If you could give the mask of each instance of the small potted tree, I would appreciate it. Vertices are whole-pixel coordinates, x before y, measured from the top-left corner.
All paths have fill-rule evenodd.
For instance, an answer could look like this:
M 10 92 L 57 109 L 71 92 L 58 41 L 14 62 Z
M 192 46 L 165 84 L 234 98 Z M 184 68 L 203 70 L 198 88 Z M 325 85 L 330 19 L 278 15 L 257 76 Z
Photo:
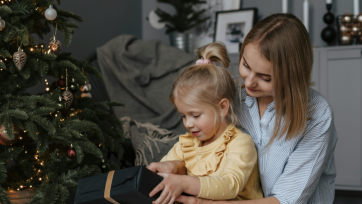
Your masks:
M 192 34 L 188 32 L 197 25 L 203 23 L 211 17 L 204 16 L 205 9 L 197 11 L 194 5 L 207 3 L 206 1 L 194 0 L 156 0 L 160 3 L 164 3 L 169 4 L 175 8 L 176 12 L 174 15 L 169 14 L 158 8 L 154 11 L 160 18 L 159 23 L 163 22 L 166 23 L 166 34 L 169 34 L 170 38 L 170 42 L 171 46 L 177 47 L 189 53 L 193 52 L 193 47 Z

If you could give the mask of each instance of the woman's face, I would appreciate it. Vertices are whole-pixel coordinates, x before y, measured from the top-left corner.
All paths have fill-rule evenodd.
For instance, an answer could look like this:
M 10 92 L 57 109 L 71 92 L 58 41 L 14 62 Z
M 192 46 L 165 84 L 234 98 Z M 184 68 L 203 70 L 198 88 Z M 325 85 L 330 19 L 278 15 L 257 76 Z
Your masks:
M 273 78 L 272 73 L 272 65 L 262 54 L 259 50 L 258 46 L 250 43 L 245 46 L 244 51 L 239 67 L 239 72 L 245 83 L 246 92 L 250 96 L 258 98 L 273 99 L 273 87 L 272 82 Z

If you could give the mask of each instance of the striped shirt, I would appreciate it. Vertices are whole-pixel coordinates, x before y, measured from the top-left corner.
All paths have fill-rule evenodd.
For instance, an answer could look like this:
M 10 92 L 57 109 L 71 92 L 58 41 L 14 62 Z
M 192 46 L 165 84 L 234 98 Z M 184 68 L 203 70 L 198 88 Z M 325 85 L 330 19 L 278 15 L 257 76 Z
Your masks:
M 242 130 L 253 138 L 255 144 L 258 152 L 258 158 L 261 181 L 265 197 L 275 196 L 281 204 L 303 203 L 314 204 L 332 204 L 334 199 L 336 170 L 334 160 L 334 152 L 337 140 L 337 135 L 334 124 L 331 107 L 321 95 L 317 91 L 310 89 L 309 94 L 310 104 L 313 104 L 312 109 L 309 114 L 310 119 L 307 123 L 305 134 L 287 141 L 283 139 L 276 140 L 268 147 L 266 147 L 272 135 L 275 122 L 275 111 L 274 102 L 270 103 L 262 118 L 259 117 L 259 110 L 256 98 L 247 95 L 245 89 L 242 89 L 241 94 L 242 112 L 240 113 L 241 117 Z

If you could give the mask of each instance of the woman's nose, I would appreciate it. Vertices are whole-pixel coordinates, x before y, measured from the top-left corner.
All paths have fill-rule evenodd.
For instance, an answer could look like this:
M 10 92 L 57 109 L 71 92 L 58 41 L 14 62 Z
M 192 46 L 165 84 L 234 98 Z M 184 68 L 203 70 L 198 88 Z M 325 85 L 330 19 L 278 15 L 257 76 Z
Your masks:
M 255 74 L 251 73 L 246 77 L 245 82 L 245 86 L 250 87 L 255 87 L 256 85 L 256 78 Z

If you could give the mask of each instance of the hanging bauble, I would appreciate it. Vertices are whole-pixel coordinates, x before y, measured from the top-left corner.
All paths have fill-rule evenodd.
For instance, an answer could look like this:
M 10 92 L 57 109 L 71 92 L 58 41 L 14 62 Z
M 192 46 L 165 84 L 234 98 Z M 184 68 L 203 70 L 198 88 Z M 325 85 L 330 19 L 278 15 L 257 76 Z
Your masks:
M 71 83 L 69 86 L 69 90 L 73 93 L 77 92 L 79 87 L 79 85 L 75 83 Z
M 26 56 L 26 55 L 20 48 L 19 46 L 17 53 L 16 51 L 13 55 L 13 59 L 14 63 L 19 70 L 23 70 L 22 69 L 24 66 L 26 62 L 27 57 Z
M 68 86 L 66 89 L 62 94 L 62 98 L 65 103 L 66 103 L 66 109 L 67 107 L 68 109 L 71 104 L 73 100 L 73 94 L 68 90 Z
M 1 19 L 1 16 L 0 19 L 0 31 L 2 31 L 5 27 L 5 21 Z
M 10 138 L 8 136 L 6 129 L 4 125 L 0 125 L 0 144 L 5 145 L 11 145 L 15 143 L 18 139 L 19 137 L 20 131 L 18 127 L 14 126 L 13 127 L 15 138 L 12 140 L 10 140 Z
M 87 97 L 90 98 L 92 97 L 91 93 L 82 93 L 81 96 L 83 98 Z
M 159 22 L 160 18 L 155 12 L 154 10 L 151 10 L 150 14 L 149 12 L 148 20 L 151 26 L 156 29 L 161 29 L 165 27 L 166 25 L 166 23 L 164 22 Z
M 80 92 L 87 93 L 91 91 L 91 84 L 87 83 L 85 84 L 82 86 L 81 86 L 80 90 L 82 91 Z
M 49 47 L 50 53 L 56 55 L 57 57 L 60 52 L 61 48 L 61 43 L 60 41 L 55 39 L 55 38 L 54 36 L 53 40 L 50 41 Z
M 48 9 L 47 8 L 44 14 L 47 20 L 53 20 L 57 17 L 57 13 L 55 9 L 54 10 L 51 4 Z
M 76 155 L 76 153 L 74 149 L 72 144 L 71 144 L 67 151 L 68 155 L 70 158 L 74 158 Z
M 57 86 L 64 87 L 66 86 L 66 82 L 63 75 L 61 75 L 61 80 L 60 78 L 57 82 Z

